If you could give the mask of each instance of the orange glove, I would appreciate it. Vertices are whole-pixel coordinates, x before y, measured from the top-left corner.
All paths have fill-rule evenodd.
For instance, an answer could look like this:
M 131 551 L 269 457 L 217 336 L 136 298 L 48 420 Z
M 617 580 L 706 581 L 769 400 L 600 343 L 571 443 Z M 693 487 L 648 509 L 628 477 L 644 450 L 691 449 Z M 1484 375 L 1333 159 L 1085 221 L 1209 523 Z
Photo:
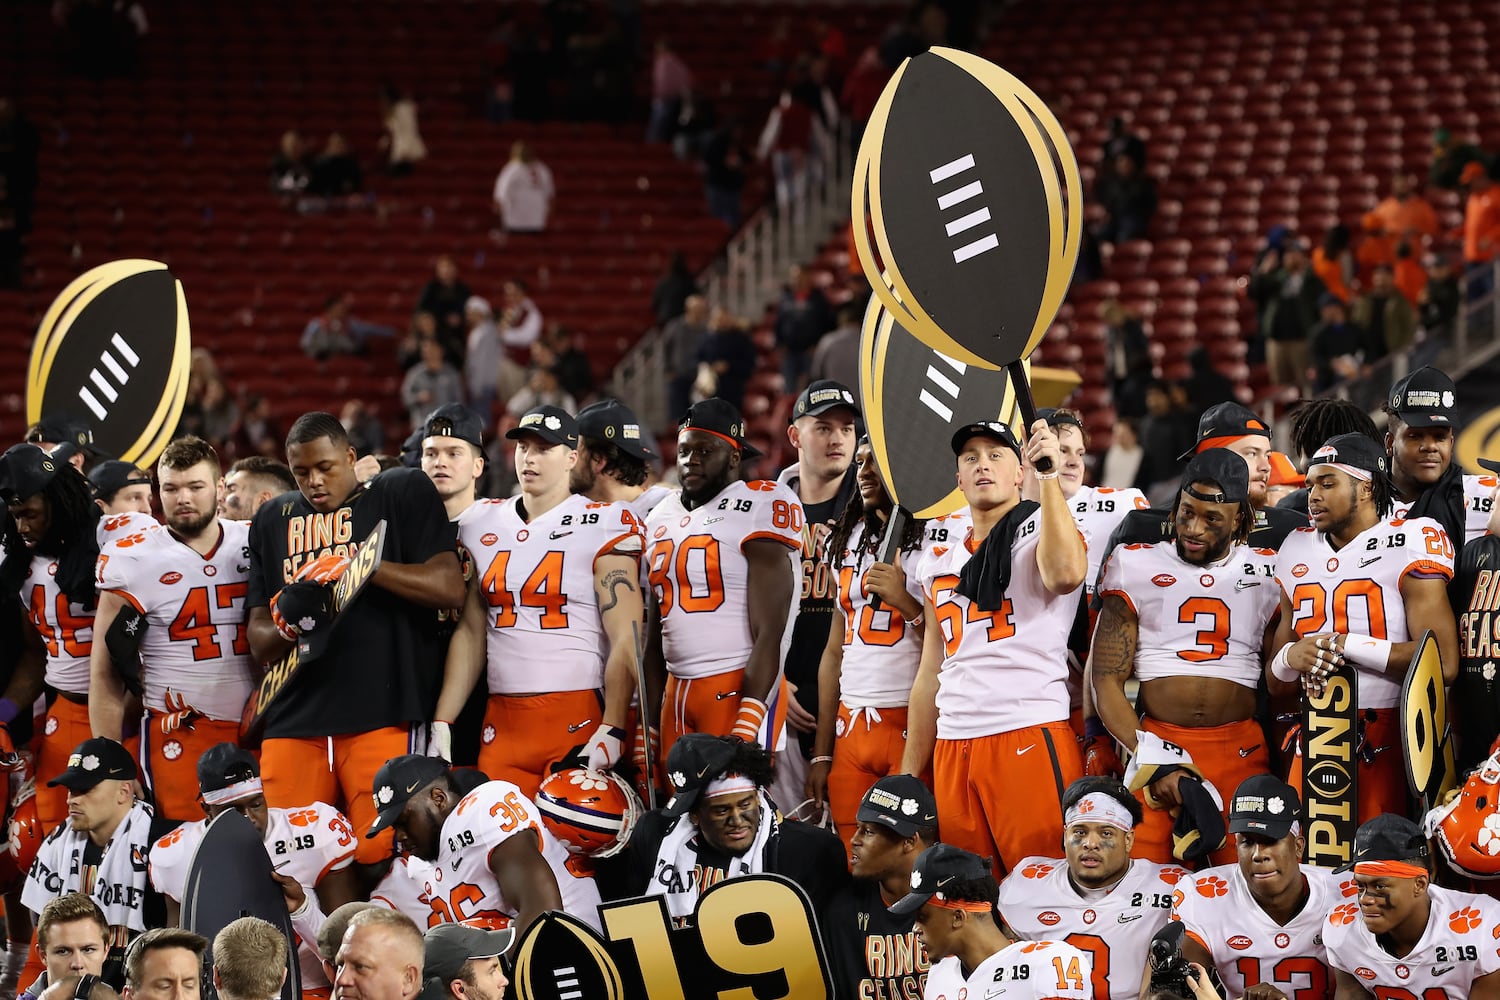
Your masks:
M 1121 777 L 1124 772 L 1113 738 L 1107 735 L 1101 736 L 1084 737 L 1080 744 L 1084 761 L 1084 775 L 1089 776 L 1102 776 Z
M 311 582 L 330 586 L 337 581 L 350 564 L 351 560 L 346 556 L 340 556 L 332 554 L 325 554 L 304 565 L 294 577 L 294 582 Z

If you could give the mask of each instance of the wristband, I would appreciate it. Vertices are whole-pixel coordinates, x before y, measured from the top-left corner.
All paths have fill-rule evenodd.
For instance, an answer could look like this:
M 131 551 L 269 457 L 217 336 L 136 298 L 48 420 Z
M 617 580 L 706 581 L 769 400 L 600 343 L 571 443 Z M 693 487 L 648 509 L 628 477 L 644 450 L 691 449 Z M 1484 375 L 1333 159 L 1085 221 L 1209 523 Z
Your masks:
M 1376 638 L 1368 635 L 1352 633 L 1345 635 L 1340 651 L 1346 660 L 1360 666 L 1383 672 L 1387 668 L 1393 644 L 1390 640 Z
M 1098 717 L 1089 717 L 1084 720 L 1084 733 L 1085 739 L 1089 739 L 1097 737 L 1101 737 L 1109 735 L 1106 727 Z
M 913 627 L 922 627 L 924 620 L 924 614 L 920 614 L 914 618 L 908 620 L 907 624 Z
M 1270 664 L 1270 670 L 1273 676 L 1286 683 L 1295 683 L 1298 679 L 1298 672 L 1290 666 L 1289 653 L 1294 643 L 1288 642 L 1282 646 L 1273 658 Z
M 1035 479 L 1039 481 L 1054 480 L 1058 478 L 1059 474 L 1056 470 L 1050 473 L 1044 473 L 1034 472 L 1033 475 Z
M 760 728 L 765 719 L 768 709 L 763 701 L 750 697 L 741 698 L 738 714 L 730 735 L 739 737 L 749 744 L 757 741 Z
M 810 763 L 814 765 L 821 764 L 831 764 L 833 761 L 833 757 L 826 755 L 818 755 L 811 758 Z
M 8 698 L 0 698 L 0 724 L 7 724 L 14 719 L 20 714 L 21 710 L 20 706 L 13 700 Z

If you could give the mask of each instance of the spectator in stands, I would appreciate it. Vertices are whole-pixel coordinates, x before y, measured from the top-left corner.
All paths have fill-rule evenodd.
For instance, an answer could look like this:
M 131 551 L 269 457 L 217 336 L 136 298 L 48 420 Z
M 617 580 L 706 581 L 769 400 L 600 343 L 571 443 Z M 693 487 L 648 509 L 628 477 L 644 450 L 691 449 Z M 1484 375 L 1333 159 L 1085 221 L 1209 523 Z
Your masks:
M 668 386 L 668 418 L 674 423 L 686 413 L 691 403 L 692 386 L 697 377 L 700 360 L 700 349 L 709 332 L 707 325 L 709 314 L 707 300 L 699 293 L 686 298 L 684 313 L 666 325 L 663 333 L 667 362 Z
M 1138 480 L 1144 454 L 1139 438 L 1138 424 L 1133 417 L 1119 417 L 1112 426 L 1111 442 L 1103 457 L 1097 484 L 1105 488 L 1121 490 L 1135 487 Z
M 1433 186 L 1449 190 L 1456 190 L 1466 183 L 1462 178 L 1469 165 L 1477 163 L 1486 170 L 1490 164 L 1490 157 L 1475 144 L 1462 142 L 1446 127 L 1439 127 L 1434 131 L 1432 157 L 1429 172 L 1429 183 Z
M 506 410 L 513 417 L 518 419 L 530 409 L 545 405 L 558 407 L 571 414 L 576 414 L 578 407 L 576 399 L 562 388 L 556 368 L 552 366 L 534 365 L 530 372 L 527 384 L 507 401 Z
M 892 75 L 891 69 L 882 62 L 877 47 L 872 44 L 863 51 L 845 80 L 840 97 L 840 103 L 851 122 L 851 141 L 856 151 L 870 117 L 886 84 Z
M 204 381 L 200 402 L 202 415 L 202 437 L 222 452 L 229 440 L 239 417 L 239 408 L 223 381 L 216 376 Z
M 1099 315 L 1106 325 L 1105 368 L 1114 408 L 1120 416 L 1142 417 L 1146 412 L 1145 390 L 1153 375 L 1153 363 L 1148 339 L 1140 320 L 1133 310 L 1127 310 L 1116 299 L 1107 299 L 1100 304 Z
M 1451 335 L 1461 301 L 1461 294 L 1458 280 L 1448 259 L 1440 254 L 1430 254 L 1424 260 L 1427 278 L 1427 282 L 1419 302 L 1421 324 L 1428 338 L 1445 338 Z
M 1359 377 L 1372 360 L 1372 342 L 1366 330 L 1348 320 L 1346 305 L 1330 292 L 1323 292 L 1319 302 L 1321 320 L 1313 327 L 1309 337 L 1311 362 L 1313 369 L 1312 390 L 1319 394 L 1340 382 Z
M 387 84 L 382 91 L 382 114 L 385 133 L 380 142 L 380 147 L 386 154 L 386 171 L 393 176 L 408 176 L 418 162 L 426 158 L 427 149 L 420 132 L 417 103 L 412 95 Z
M 1471 267 L 1489 263 L 1500 249 L 1500 191 L 1496 190 L 1484 164 L 1477 160 L 1465 166 L 1461 175 L 1461 184 L 1467 191 L 1463 229 L 1463 252 L 1465 264 Z
M 1416 247 L 1439 236 L 1439 225 L 1436 213 L 1430 203 L 1416 189 L 1416 179 L 1408 173 L 1400 172 L 1393 177 L 1391 193 L 1364 217 L 1364 227 L 1368 235 L 1359 251 L 1359 263 L 1367 267 L 1394 262 L 1397 245 L 1402 241 L 1411 241 Z
M 439 331 L 436 317 L 431 312 L 419 311 L 414 313 L 406 334 L 398 344 L 396 349 L 398 366 L 402 374 L 421 363 L 421 344 L 427 339 L 439 339 Z
M 1235 398 L 1235 387 L 1233 381 L 1216 368 L 1208 350 L 1202 346 L 1195 346 L 1188 353 L 1187 358 L 1192 372 L 1184 384 L 1188 407 L 1194 422 L 1210 407 Z
M 652 101 L 647 133 L 647 142 L 666 143 L 672 140 L 684 102 L 692 91 L 694 76 L 666 39 L 659 39 L 655 45 L 652 69 Z
M 745 324 L 722 307 L 714 307 L 708 326 L 708 332 L 701 342 L 698 357 L 700 367 L 706 364 L 713 373 L 715 380 L 715 395 L 731 403 L 742 413 L 746 388 L 758 365 L 758 352 Z M 674 411 L 668 415 L 675 419 L 685 411 Z
M 1131 159 L 1137 172 L 1143 172 L 1146 164 L 1146 146 L 1144 140 L 1129 130 L 1122 116 L 1117 115 L 1110 118 L 1106 139 L 1102 146 L 1100 165 L 1101 174 L 1117 171 L 1119 157 L 1125 156 Z
M 560 323 L 553 323 L 544 339 L 553 356 L 552 366 L 556 372 L 562 390 L 577 400 L 584 400 L 593 394 L 595 382 L 592 366 L 586 353 L 577 347 L 577 337 L 572 328 Z
M 504 351 L 494 319 L 492 307 L 488 300 L 478 296 L 472 296 L 466 301 L 465 312 L 468 329 L 464 359 L 464 375 L 470 405 L 487 424 L 493 402 L 496 397 Z
M 1156 182 L 1141 169 L 1129 154 L 1121 154 L 1115 158 L 1113 171 L 1100 175 L 1095 185 L 1095 196 L 1106 212 L 1106 220 L 1097 228 L 1096 237 L 1103 243 L 1118 243 L 1145 237 L 1157 206 Z
M 1403 354 L 1413 345 L 1418 325 L 1416 310 L 1396 288 L 1393 268 L 1382 264 L 1372 271 L 1370 290 L 1356 299 L 1348 312 L 1350 321 L 1368 334 L 1366 363 L 1374 363 L 1389 354 Z
M 357 194 L 363 190 L 363 175 L 359 163 L 342 134 L 334 131 L 328 138 L 322 152 L 314 161 L 308 188 L 309 193 L 327 198 L 345 197 Z
M 240 457 L 262 455 L 280 461 L 283 456 L 283 442 L 280 427 L 271 417 L 269 400 L 257 393 L 248 393 L 245 398 L 245 405 L 237 426 L 232 436 L 234 453 Z
M 1322 245 L 1313 250 L 1311 261 L 1312 270 L 1322 282 L 1327 292 L 1334 295 L 1347 306 L 1353 299 L 1352 285 L 1356 275 L 1355 264 L 1351 249 L 1351 234 L 1349 228 L 1341 222 L 1329 228 Z
M 351 447 L 354 447 L 357 455 L 362 456 L 380 453 L 384 447 L 384 426 L 377 416 L 361 399 L 355 398 L 345 402 L 340 414 L 340 422 L 348 434 Z
M 444 254 L 434 261 L 434 275 L 423 288 L 416 307 L 417 311 L 433 313 L 437 321 L 438 335 L 449 355 L 461 359 L 464 355 L 467 330 L 465 319 L 466 306 L 472 295 L 470 288 L 459 276 L 457 267 L 451 256 Z
M 1403 240 L 1396 245 L 1393 278 L 1396 287 L 1414 308 L 1419 306 L 1428 281 L 1427 273 L 1418 259 L 1411 242 Z
M 770 162 L 775 180 L 776 200 L 779 208 L 785 209 L 805 187 L 814 168 L 816 151 L 828 147 L 821 118 L 808 103 L 797 100 L 790 89 L 784 89 L 769 114 L 761 133 L 757 148 L 757 159 Z
M 352 296 L 346 293 L 331 296 L 326 300 L 323 312 L 308 322 L 301 337 L 301 347 L 308 356 L 320 361 L 337 354 L 362 354 L 369 339 L 394 337 L 396 331 L 389 327 L 360 320 L 351 316 Z
M 1308 356 L 1308 337 L 1319 315 L 1318 302 L 1325 290 L 1322 281 L 1310 270 L 1305 249 L 1298 238 L 1287 236 L 1280 254 L 1267 254 L 1249 283 L 1249 295 L 1258 304 L 1261 334 L 1265 338 L 1270 378 L 1274 385 L 1302 390 L 1307 384 Z
M 858 398 L 859 392 L 858 352 L 861 335 L 861 310 L 857 304 L 851 302 L 838 307 L 835 329 L 820 340 L 813 353 L 809 377 L 811 381 L 830 379 L 850 388 Z
M 545 231 L 555 193 L 553 177 L 549 168 L 537 158 L 527 142 L 519 140 L 513 144 L 510 159 L 500 172 L 494 186 L 493 201 L 504 229 L 511 233 L 533 233 Z
M 464 402 L 463 384 L 460 375 L 447 361 L 441 343 L 435 339 L 426 339 L 421 344 L 421 364 L 409 370 L 404 377 L 401 388 L 401 399 L 408 412 L 412 429 L 416 430 L 424 426 L 427 414 L 439 407 L 450 404 L 460 404 Z
M 278 151 L 273 158 L 270 171 L 272 191 L 279 195 L 290 197 L 300 196 L 308 187 L 311 179 L 312 165 L 302 138 L 296 130 L 288 130 L 282 135 Z
M 544 329 L 544 319 L 539 309 L 529 297 L 527 285 L 518 278 L 505 282 L 503 289 L 503 310 L 498 324 L 502 343 L 509 357 L 524 368 L 532 345 L 538 341 Z
M 1173 408 L 1169 385 L 1163 380 L 1152 380 L 1145 389 L 1146 415 L 1141 424 L 1140 438 L 1143 456 L 1135 486 L 1151 499 L 1153 506 L 1166 506 L 1160 501 L 1175 493 L 1184 464 L 1178 457 L 1195 444 L 1196 424 L 1188 415 Z
M 799 265 L 792 265 L 789 271 L 788 282 L 782 289 L 775 316 L 775 341 L 782 351 L 783 391 L 789 394 L 799 393 L 807 381 L 812 352 L 821 338 L 832 328 L 834 318 L 831 306 L 821 289 L 816 286 L 812 271 Z
M 726 119 L 705 143 L 702 157 L 704 166 L 705 188 L 710 214 L 724 223 L 733 232 L 739 229 L 742 217 L 741 198 L 746 179 L 746 169 L 753 156 L 744 146 L 739 125 L 732 119 Z
M 668 270 L 658 282 L 653 293 L 652 306 L 658 327 L 665 328 L 668 323 L 683 314 L 687 297 L 698 294 L 699 289 L 681 251 L 673 251 Z

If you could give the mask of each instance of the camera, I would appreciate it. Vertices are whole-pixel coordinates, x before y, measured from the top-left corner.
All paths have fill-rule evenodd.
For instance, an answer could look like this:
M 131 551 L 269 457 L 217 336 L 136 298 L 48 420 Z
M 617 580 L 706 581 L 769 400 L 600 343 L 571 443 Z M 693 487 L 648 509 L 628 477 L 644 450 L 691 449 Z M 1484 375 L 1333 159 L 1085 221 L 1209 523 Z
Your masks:
M 1186 927 L 1179 921 L 1169 921 L 1152 939 L 1149 951 L 1150 980 L 1149 988 L 1152 993 L 1164 993 L 1184 997 L 1194 996 L 1190 981 L 1194 973 L 1182 950 L 1182 939 Z

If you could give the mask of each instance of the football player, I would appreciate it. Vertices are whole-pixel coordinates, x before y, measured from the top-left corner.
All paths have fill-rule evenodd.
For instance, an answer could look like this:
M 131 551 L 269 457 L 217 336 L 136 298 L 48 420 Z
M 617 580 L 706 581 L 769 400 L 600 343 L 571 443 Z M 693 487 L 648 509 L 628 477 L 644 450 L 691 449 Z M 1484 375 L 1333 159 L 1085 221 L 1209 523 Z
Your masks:
M 1393 518 L 1431 517 L 1441 525 L 1460 554 L 1465 541 L 1486 533 L 1497 479 L 1492 475 L 1467 475 L 1452 461 L 1455 437 L 1458 432 L 1456 386 L 1449 376 L 1437 369 L 1424 366 L 1396 382 L 1383 409 L 1387 416 L 1385 447 L 1390 456 L 1390 472 L 1393 489 Z

